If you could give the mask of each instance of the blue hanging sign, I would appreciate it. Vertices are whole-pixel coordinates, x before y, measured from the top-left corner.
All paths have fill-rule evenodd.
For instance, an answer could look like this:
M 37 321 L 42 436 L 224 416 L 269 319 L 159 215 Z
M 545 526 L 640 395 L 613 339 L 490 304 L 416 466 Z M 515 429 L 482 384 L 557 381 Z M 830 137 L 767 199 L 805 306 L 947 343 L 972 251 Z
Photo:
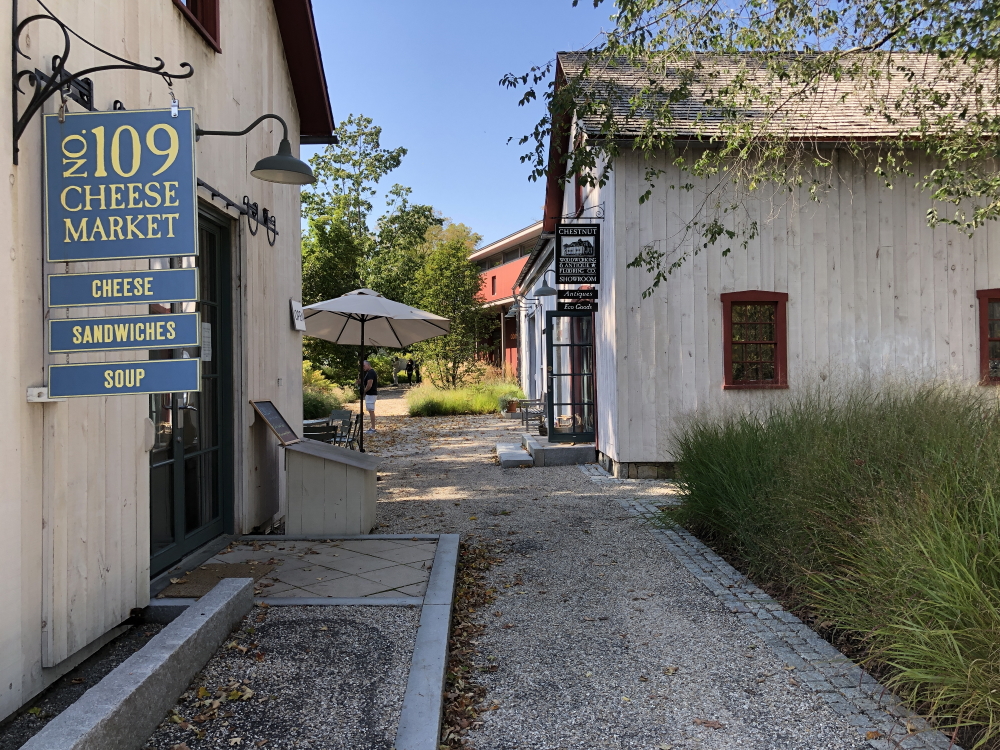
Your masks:
M 197 194 L 194 161 L 194 130 L 193 109 L 178 109 L 178 117 L 171 117 L 171 109 L 127 111 L 66 113 L 62 123 L 56 114 L 44 116 L 46 234 L 46 258 L 51 262 L 64 262 L 197 255 Z
M 200 346 L 200 317 L 198 313 L 183 313 L 117 317 L 62 319 L 49 320 L 49 353 L 138 349 L 149 350 Z
M 156 360 L 56 365 L 49 365 L 49 396 L 58 398 L 200 391 L 200 359 L 160 359 Z
M 197 300 L 198 280 L 197 269 L 193 268 L 140 271 L 48 275 L 49 307 L 102 306 L 112 305 L 164 303 Z

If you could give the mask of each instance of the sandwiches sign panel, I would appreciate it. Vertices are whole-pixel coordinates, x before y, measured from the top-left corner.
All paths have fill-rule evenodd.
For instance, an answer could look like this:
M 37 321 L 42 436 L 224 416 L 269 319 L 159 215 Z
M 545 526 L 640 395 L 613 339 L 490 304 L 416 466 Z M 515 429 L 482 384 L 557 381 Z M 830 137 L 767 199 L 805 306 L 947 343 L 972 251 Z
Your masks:
M 194 159 L 194 128 L 193 109 L 180 109 L 174 118 L 169 109 L 157 110 L 66 113 L 61 123 L 58 115 L 44 116 L 46 230 L 46 257 L 49 262 L 62 262 L 170 257 L 197 254 L 197 198 Z
M 600 224 L 561 224 L 556 227 L 555 271 L 557 285 L 600 284 Z

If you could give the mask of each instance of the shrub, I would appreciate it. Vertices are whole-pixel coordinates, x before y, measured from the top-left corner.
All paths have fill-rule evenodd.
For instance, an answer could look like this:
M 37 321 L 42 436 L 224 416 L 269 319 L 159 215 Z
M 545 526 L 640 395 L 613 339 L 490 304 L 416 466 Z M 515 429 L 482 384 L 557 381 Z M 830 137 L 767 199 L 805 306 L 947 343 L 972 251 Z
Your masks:
M 730 413 L 712 418 L 695 418 L 682 430 L 677 443 L 678 471 L 686 495 L 680 509 L 668 514 L 743 564 L 751 576 L 849 636 L 866 650 L 868 660 L 888 669 L 889 684 L 945 728 L 969 726 L 980 743 L 998 738 L 1000 729 L 1000 579 L 1000 415 L 995 390 L 940 383 L 859 385 L 834 393 L 815 391 L 757 413 Z
M 344 403 L 357 398 L 353 389 L 345 389 L 336 386 L 327 379 L 322 372 L 312 367 L 311 363 L 305 360 L 302 366 L 303 390 L 303 419 L 317 419 L 325 417 L 333 410 L 342 408 Z
M 525 398 L 517 383 L 507 383 L 488 383 L 464 388 L 443 390 L 426 383 L 409 391 L 407 395 L 409 416 L 442 416 L 498 413 L 500 409 L 500 397 Z

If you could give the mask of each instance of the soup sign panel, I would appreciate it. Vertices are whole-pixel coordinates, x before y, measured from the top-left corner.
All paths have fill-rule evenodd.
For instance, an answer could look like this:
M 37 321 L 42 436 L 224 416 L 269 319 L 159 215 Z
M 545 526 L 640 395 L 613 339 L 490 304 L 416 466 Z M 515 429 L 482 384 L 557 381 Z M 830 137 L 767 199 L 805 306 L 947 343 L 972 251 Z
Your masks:
M 67 113 L 61 123 L 57 114 L 44 116 L 46 231 L 47 259 L 51 262 L 133 259 L 197 254 L 197 198 L 194 159 L 194 130 L 193 109 L 179 109 L 177 117 L 172 117 L 170 109 L 156 110 Z

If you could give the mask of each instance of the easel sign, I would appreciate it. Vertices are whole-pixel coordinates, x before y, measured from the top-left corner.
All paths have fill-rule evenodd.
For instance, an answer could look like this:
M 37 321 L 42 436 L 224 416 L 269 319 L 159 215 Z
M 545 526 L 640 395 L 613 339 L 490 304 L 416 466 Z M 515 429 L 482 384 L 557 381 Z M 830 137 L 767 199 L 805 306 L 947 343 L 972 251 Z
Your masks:
M 255 401 L 251 400 L 250 403 L 258 414 L 268 426 L 278 439 L 282 446 L 285 446 L 301 442 L 293 430 L 271 401 Z

